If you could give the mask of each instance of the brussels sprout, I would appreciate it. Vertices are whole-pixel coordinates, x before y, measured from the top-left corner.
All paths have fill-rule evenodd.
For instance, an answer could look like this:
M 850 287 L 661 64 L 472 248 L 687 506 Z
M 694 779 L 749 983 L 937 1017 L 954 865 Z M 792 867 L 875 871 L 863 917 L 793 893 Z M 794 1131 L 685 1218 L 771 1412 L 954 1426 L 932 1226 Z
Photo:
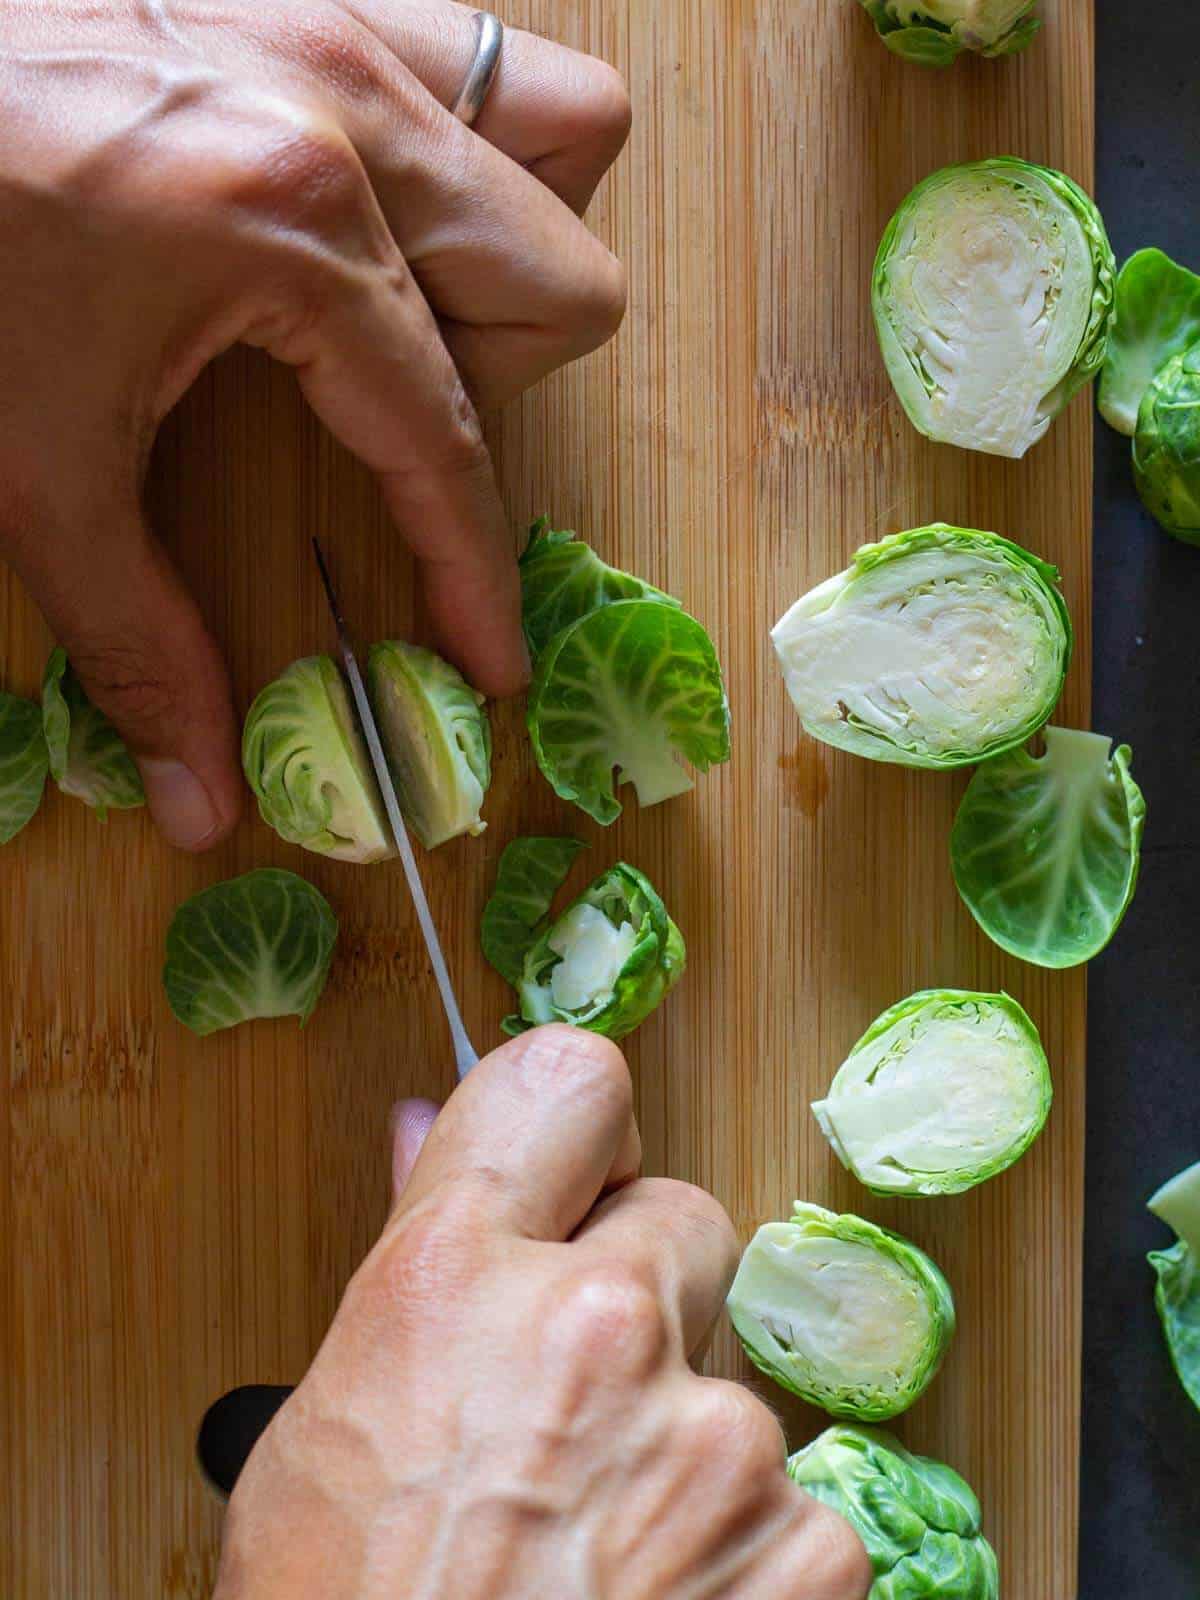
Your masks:
M 261 868 L 204 890 L 178 906 L 168 930 L 163 980 L 168 1001 L 176 1018 L 201 1037 L 248 1020 L 296 1015 L 306 1023 L 324 987 L 337 935 L 337 921 L 326 900 L 314 887 L 291 871 Z
M 1030 14 L 1037 0 L 860 0 L 887 47 L 902 58 L 920 65 L 942 67 L 951 65 L 962 50 L 970 50 L 989 58 L 1019 53 L 1031 42 L 1041 23 Z
M 610 824 L 622 811 L 614 786 L 632 781 L 641 806 L 650 806 L 691 789 L 694 784 L 675 756 L 682 756 L 701 771 L 730 758 L 729 713 L 720 667 L 711 641 L 699 621 L 659 601 L 621 600 L 589 612 L 556 634 L 538 659 L 528 703 L 527 718 L 536 760 L 555 791 L 603 824 Z
M 246 717 L 242 745 L 242 765 L 264 821 L 284 839 L 315 853 L 354 863 L 378 862 L 395 852 L 368 756 L 341 673 L 332 658 L 323 655 L 297 660 L 257 695 Z
M 1179 1238 L 1171 1249 L 1149 1252 L 1148 1259 L 1157 1276 L 1155 1299 L 1171 1358 L 1184 1389 L 1193 1403 L 1200 1409 L 1200 1162 L 1178 1174 L 1152 1196 L 1148 1204 L 1150 1210 L 1173 1229 Z
M 486 827 L 479 812 L 490 781 L 491 731 L 482 696 L 473 691 L 454 667 L 429 650 L 400 641 L 387 641 L 373 645 L 368 658 L 367 682 L 371 703 L 403 815 L 428 850 L 464 833 L 480 835 Z
M 1142 398 L 1152 378 L 1165 362 L 1200 339 L 1200 278 L 1175 262 L 1158 249 L 1137 250 L 1122 267 L 1115 284 L 1114 310 L 1099 388 L 1099 410 L 1106 421 L 1121 434 L 1134 436 Z
M 1114 260 L 1099 213 L 1087 195 L 1064 174 L 1009 156 L 936 170 L 910 193 L 886 228 L 874 263 L 872 295 L 876 326 L 886 366 L 901 403 L 917 430 L 934 440 L 1007 457 L 1021 457 L 1043 434 L 1074 393 L 1097 373 L 1103 361 L 1113 287 Z
M 917 992 L 884 1012 L 857 1043 L 835 1077 L 826 1098 L 811 1107 L 820 1126 L 844 1165 L 873 1192 L 881 1194 L 933 1195 L 959 1193 L 999 1173 L 1017 1161 L 1041 1131 L 1051 1106 L 1052 1087 L 1048 1064 L 1035 1026 L 1021 1007 L 1007 995 L 944 989 Z
M 808 732 L 820 740 L 869 758 L 916 767 L 950 768 L 982 760 L 1020 744 L 1049 718 L 1059 697 L 1072 646 L 1072 631 L 1056 570 L 1016 545 L 991 533 L 936 524 L 893 535 L 858 550 L 850 567 L 807 593 L 790 608 L 771 633 L 790 695 Z
M 62 648 L 56 648 L 49 658 L 43 679 L 42 716 L 50 772 L 61 791 L 80 799 L 95 810 L 100 820 L 106 820 L 108 809 L 132 809 L 144 805 L 145 797 L 141 776 L 124 743 L 108 718 L 89 701 Z
M 944 1464 L 910 1453 L 891 1436 L 879 1430 L 833 1426 L 788 1460 L 788 1475 L 808 1493 L 844 1516 L 864 1543 L 876 1577 L 867 1600 L 999 1600 L 999 1579 L 996 1555 L 982 1535 L 979 1502 L 963 1479 Z
M 1200 544 L 1200 342 L 1169 359 L 1157 372 L 1145 390 L 1131 451 L 1135 483 L 1143 504 L 1167 533 L 1188 544 Z
M 571 839 L 523 838 L 508 845 L 501 859 L 496 884 L 483 916 L 483 941 L 486 957 L 518 990 L 520 1013 L 504 1019 L 503 1030 L 511 1036 L 543 1023 L 566 1022 L 618 1039 L 643 1022 L 681 978 L 686 960 L 683 939 L 645 875 L 620 862 L 601 876 L 555 920 L 549 916 L 549 906 L 581 845 Z
M 958 891 L 974 918 L 998 946 L 1021 959 L 1049 968 L 1071 967 L 1091 959 L 1110 942 L 1135 892 L 1145 814 L 1144 799 L 1132 776 L 1130 747 L 1113 748 L 1110 738 L 1093 733 L 1054 727 L 1045 729 L 1045 754 L 1039 758 L 1019 749 L 980 768 L 972 778 L 957 813 L 951 836 L 951 864 Z
M 48 756 L 41 709 L 37 703 L 0 691 L 0 844 L 7 843 L 29 822 L 40 806 L 48 767 Z
M 761 1225 L 743 1256 L 727 1301 L 731 1320 L 751 1360 L 775 1382 L 833 1415 L 870 1421 L 888 1419 L 907 1409 L 924 1392 L 940 1365 L 956 1326 L 952 1291 L 934 1263 L 912 1243 L 854 1215 L 837 1215 L 818 1206 L 796 1201 L 791 1219 Z
M 523 625 L 530 654 L 535 661 L 558 632 L 588 613 L 618 600 L 647 599 L 678 609 L 680 602 L 640 579 L 607 565 L 571 531 L 553 531 L 545 516 L 532 526 L 527 547 L 520 561 Z

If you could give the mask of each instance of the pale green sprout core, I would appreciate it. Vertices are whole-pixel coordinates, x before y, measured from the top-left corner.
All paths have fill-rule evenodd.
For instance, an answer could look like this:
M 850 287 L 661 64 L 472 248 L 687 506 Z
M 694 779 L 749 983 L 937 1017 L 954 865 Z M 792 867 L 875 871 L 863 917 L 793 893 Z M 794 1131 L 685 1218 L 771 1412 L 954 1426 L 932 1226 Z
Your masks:
M 141 776 L 123 740 L 107 717 L 89 701 L 62 648 L 55 649 L 48 660 L 43 682 L 42 715 L 50 773 L 61 790 L 91 806 L 103 821 L 109 809 L 136 809 L 146 802 Z
M 571 908 L 555 925 L 547 940 L 550 951 L 562 958 L 552 970 L 550 986 L 554 1006 L 562 1010 L 579 1010 L 611 1000 L 618 976 L 629 960 L 637 941 L 637 935 L 631 921 L 615 926 L 605 914 L 593 905 L 582 903 Z
M 1200 1409 L 1200 1161 L 1161 1187 L 1148 1202 L 1149 1209 L 1176 1232 L 1178 1242 L 1169 1249 L 1150 1252 L 1148 1258 L 1157 1276 L 1155 1299 L 1171 1358 L 1183 1388 L 1193 1403 Z
M 813 1105 L 815 1117 L 840 1159 L 869 1189 L 882 1194 L 936 1195 L 959 1193 L 1011 1166 L 1037 1137 L 1048 1115 L 1053 1094 L 1048 1066 L 1036 1029 L 1022 1008 L 1007 995 L 935 989 L 914 994 L 882 1014 L 855 1047 L 835 1077 L 826 1098 Z
M 43 726 L 42 710 L 37 703 L 0 691 L 0 845 L 9 842 L 34 816 L 40 805 L 48 769 L 48 755 Z
M 882 40 L 893 53 L 920 66 L 949 67 L 963 50 L 968 50 L 992 58 L 1018 53 L 1030 43 L 1041 25 L 1031 14 L 1037 0 L 860 0 L 873 21 Z

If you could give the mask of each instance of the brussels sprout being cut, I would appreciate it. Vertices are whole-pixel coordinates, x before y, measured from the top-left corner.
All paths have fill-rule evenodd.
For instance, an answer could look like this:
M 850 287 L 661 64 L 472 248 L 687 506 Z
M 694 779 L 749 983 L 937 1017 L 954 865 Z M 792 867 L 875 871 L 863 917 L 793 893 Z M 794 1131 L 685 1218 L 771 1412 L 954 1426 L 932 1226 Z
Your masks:
M 1059 697 L 1072 646 L 1072 630 L 1055 569 L 1011 542 L 987 532 L 936 524 L 893 535 L 858 551 L 850 568 L 812 589 L 791 607 L 771 632 L 789 693 L 808 732 L 818 739 L 868 758 L 916 767 L 948 768 L 981 761 L 1021 743 L 1048 719 Z
M 201 1037 L 248 1020 L 295 1015 L 307 1022 L 324 987 L 337 935 L 337 921 L 325 898 L 297 874 L 277 869 L 260 869 L 204 890 L 179 906 L 168 929 L 163 980 L 169 1004 L 176 1018 Z
M 788 1460 L 788 1475 L 808 1493 L 844 1516 L 864 1543 L 876 1577 L 867 1600 L 999 1600 L 997 1557 L 982 1534 L 979 1502 L 963 1479 L 944 1464 L 910 1453 L 891 1436 L 879 1430 L 833 1426 Z
M 9 842 L 33 817 L 40 805 L 48 769 L 48 755 L 43 726 L 42 710 L 37 703 L 0 691 L 0 845 Z
M 919 65 L 942 67 L 951 65 L 964 49 L 989 57 L 998 57 L 1018 53 L 1031 42 L 1041 23 L 1030 15 L 1037 0 L 918 0 L 860 0 L 888 48 L 896 54 Z
M 43 680 L 42 717 L 50 772 L 62 791 L 84 801 L 105 821 L 109 809 L 132 809 L 144 805 L 145 797 L 141 776 L 124 743 L 108 718 L 89 701 L 62 648 L 56 648 L 49 658 Z
M 336 663 L 324 655 L 297 660 L 259 693 L 248 711 L 243 731 L 242 758 L 245 775 L 258 800 L 262 819 L 284 839 L 315 853 L 354 863 L 376 862 L 395 852 L 366 749 L 352 710 L 349 695 Z
M 520 561 L 523 626 L 531 656 L 535 662 L 548 643 L 567 626 L 600 607 L 620 600 L 647 599 L 679 610 L 679 601 L 640 579 L 606 564 L 573 532 L 552 530 L 545 516 L 532 526 L 527 547 Z
M 975 919 L 997 945 L 1021 959 L 1049 968 L 1071 967 L 1091 959 L 1111 941 L 1136 888 L 1145 813 L 1144 799 L 1131 774 L 1131 751 L 1098 734 L 1054 727 L 1045 729 L 1045 754 L 1038 758 L 1020 749 L 980 768 L 966 790 L 951 833 L 951 861 L 957 889 Z
M 873 310 L 883 356 L 898 396 L 915 428 L 933 440 L 1007 457 L 1021 457 L 1043 434 L 1074 393 L 1097 373 L 1103 360 L 1113 288 L 1114 260 L 1099 213 L 1087 195 L 1062 173 L 1009 156 L 940 169 L 920 183 L 901 205 L 885 231 L 876 257 L 872 285 Z
M 1188 544 L 1200 544 L 1200 342 L 1165 362 L 1148 385 L 1141 404 L 1132 451 L 1135 484 L 1143 503 L 1165 532 Z
M 1037 1030 L 1023 1009 L 1008 996 L 947 989 L 918 992 L 884 1012 L 857 1043 L 835 1077 L 826 1097 L 811 1109 L 842 1163 L 867 1187 L 878 1194 L 934 1195 L 961 1193 L 1015 1163 L 1042 1130 L 1053 1096 L 1049 1069 Z
M 1114 310 L 1099 388 L 1099 410 L 1107 422 L 1120 433 L 1133 437 L 1143 396 L 1155 373 L 1170 359 L 1200 339 L 1200 278 L 1175 262 L 1158 249 L 1137 250 L 1122 267 L 1115 284 Z
M 527 719 L 537 763 L 556 792 L 605 825 L 622 812 L 614 787 L 631 781 L 641 806 L 650 806 L 691 789 L 694 784 L 677 759 L 681 756 L 701 771 L 730 758 L 729 711 L 720 667 L 711 641 L 701 624 L 687 614 L 657 601 L 621 600 L 589 612 L 555 635 L 539 657 L 528 702 Z
M 912 1405 L 934 1377 L 955 1329 L 955 1312 L 950 1288 L 934 1263 L 915 1245 L 856 1216 L 835 1214 L 815 1205 L 796 1202 L 791 1220 L 761 1225 L 743 1256 L 727 1302 L 731 1320 L 751 1360 L 776 1383 L 834 1415 L 870 1421 L 891 1418 Z
M 431 651 L 402 641 L 384 641 L 373 646 L 368 657 L 367 680 L 371 703 L 403 815 L 428 850 L 462 834 L 480 835 L 486 826 L 479 812 L 491 779 L 491 731 L 482 696 L 473 691 L 454 667 Z
M 481 940 L 486 959 L 515 988 L 521 982 L 527 955 L 547 928 L 549 908 L 578 854 L 587 847 L 579 839 L 559 837 L 522 837 L 511 842 L 501 855 L 495 886 L 482 915 Z
M 1157 1276 L 1155 1299 L 1171 1358 L 1184 1389 L 1193 1403 L 1200 1409 L 1200 1162 L 1183 1171 L 1157 1191 L 1148 1203 L 1149 1209 L 1175 1231 L 1178 1240 L 1171 1249 L 1149 1252 L 1148 1259 Z

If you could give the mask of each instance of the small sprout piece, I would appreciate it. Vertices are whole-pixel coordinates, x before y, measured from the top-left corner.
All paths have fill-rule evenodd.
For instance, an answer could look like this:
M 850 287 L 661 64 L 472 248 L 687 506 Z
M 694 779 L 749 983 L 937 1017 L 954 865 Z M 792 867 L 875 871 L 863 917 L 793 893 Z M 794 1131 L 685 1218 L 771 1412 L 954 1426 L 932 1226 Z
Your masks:
M 949 67 L 963 50 L 969 50 L 989 58 L 1012 55 L 1026 48 L 1042 24 L 1030 15 L 1037 0 L 860 0 L 885 44 L 895 54 L 920 66 Z
M 842 1163 L 868 1188 L 879 1194 L 936 1195 L 960 1193 L 1013 1165 L 1042 1130 L 1051 1105 L 1052 1087 L 1048 1064 L 1035 1026 L 1021 1007 L 1007 995 L 943 989 L 918 992 L 884 1012 L 857 1043 L 835 1077 L 826 1098 L 811 1109 Z
M 1000 157 L 937 170 L 910 193 L 887 226 L 878 250 L 872 280 L 873 311 L 883 356 L 896 393 L 915 427 L 931 439 L 1002 456 L 1019 458 L 1043 435 L 1074 393 L 1097 374 L 1103 361 L 1115 263 L 1099 213 L 1090 198 L 1065 174 L 1012 157 Z
M 1195 1406 L 1200 1409 L 1200 1162 L 1178 1174 L 1154 1194 L 1148 1202 L 1149 1209 L 1175 1231 L 1178 1240 L 1171 1249 L 1149 1252 L 1148 1259 L 1157 1276 L 1155 1299 L 1171 1358 L 1184 1389 Z
M 1094 733 L 1054 727 L 1045 729 L 1045 754 L 1039 758 L 1019 749 L 980 768 L 970 782 L 956 816 L 951 838 L 951 864 L 959 893 L 980 926 L 999 947 L 1028 962 L 1051 968 L 1069 968 L 1091 959 L 1110 942 L 1135 892 L 1146 806 L 1132 775 L 1129 746 L 1112 749 L 1111 739 Z
M 690 790 L 694 784 L 677 759 L 681 756 L 701 771 L 730 758 L 729 713 L 721 671 L 711 640 L 700 623 L 682 611 L 654 600 L 620 600 L 589 612 L 557 634 L 539 656 L 528 703 L 527 719 L 537 763 L 555 791 L 603 824 L 610 824 L 623 810 L 614 788 L 631 781 L 644 808 Z
M 1135 252 L 1122 267 L 1115 284 L 1114 311 L 1099 389 L 1099 410 L 1106 421 L 1120 433 L 1134 436 L 1142 399 L 1154 375 L 1171 357 L 1180 354 L 1200 338 L 1200 278 L 1153 247 Z
M 532 526 L 527 546 L 520 560 L 523 626 L 531 657 L 536 661 L 548 643 L 567 626 L 592 611 L 619 600 L 646 599 L 678 609 L 680 602 L 642 580 L 608 565 L 571 531 L 553 531 L 545 516 Z
M 379 862 L 394 851 L 365 744 L 359 731 L 341 673 L 329 655 L 299 659 L 260 692 L 248 711 L 243 731 L 242 758 L 245 775 L 258 800 L 262 819 L 284 839 L 315 853 L 354 863 Z
M 42 715 L 50 771 L 61 791 L 80 799 L 95 810 L 100 820 L 106 820 L 108 809 L 132 809 L 144 805 L 145 797 L 141 776 L 124 743 L 108 718 L 89 701 L 62 648 L 56 648 L 49 658 L 43 680 Z
M 163 979 L 169 1005 L 179 1021 L 201 1036 L 254 1019 L 297 1015 L 303 1025 L 309 1018 L 324 987 L 337 935 L 337 921 L 326 900 L 314 887 L 292 872 L 276 869 L 259 869 L 204 890 L 179 906 L 168 929 Z
M 548 926 L 547 915 L 554 898 L 579 853 L 586 848 L 582 841 L 572 838 L 550 837 L 522 837 L 511 842 L 501 854 L 495 886 L 483 912 L 481 936 L 485 958 L 515 989 L 522 979 L 526 957 Z
M 1188 544 L 1200 544 L 1200 341 L 1170 359 L 1157 372 L 1144 392 L 1132 448 L 1132 458 L 1135 484 L 1145 507 L 1167 533 Z
M 48 756 L 41 709 L 37 703 L 0 691 L 0 845 L 9 842 L 32 818 L 40 805 L 48 769 Z
M 743 1256 L 728 1299 L 730 1318 L 751 1360 L 775 1382 L 832 1415 L 870 1421 L 891 1418 L 911 1406 L 935 1376 L 956 1327 L 952 1291 L 934 1263 L 912 1243 L 855 1215 L 838 1215 L 815 1205 L 796 1202 L 791 1220 L 761 1225 Z
M 1023 742 L 1049 718 L 1060 695 L 1073 639 L 1056 569 L 996 534 L 938 524 L 895 534 L 858 550 L 850 567 L 800 597 L 771 631 L 789 693 L 807 731 L 818 739 L 868 758 L 915 767 L 949 768 L 984 760 Z
M 912 1454 L 881 1430 L 833 1426 L 788 1460 L 787 1472 L 806 1492 L 844 1516 L 865 1545 L 876 1578 L 867 1600 L 999 1600 L 999 1579 L 996 1555 L 982 1534 L 979 1502 L 963 1479 L 946 1465 Z
M 387 641 L 373 645 L 368 658 L 367 678 L 370 700 L 403 815 L 428 850 L 462 834 L 480 835 L 486 827 L 479 812 L 490 781 L 491 731 L 482 696 L 473 691 L 455 668 L 432 651 L 401 641 Z

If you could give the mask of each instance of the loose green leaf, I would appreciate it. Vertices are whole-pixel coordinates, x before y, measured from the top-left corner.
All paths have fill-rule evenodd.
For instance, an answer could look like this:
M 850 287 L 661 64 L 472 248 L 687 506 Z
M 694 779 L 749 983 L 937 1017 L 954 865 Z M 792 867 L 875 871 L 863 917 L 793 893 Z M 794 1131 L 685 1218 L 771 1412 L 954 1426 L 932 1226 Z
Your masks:
M 610 824 L 622 811 L 614 789 L 626 781 L 633 783 L 641 806 L 649 806 L 692 789 L 693 783 L 676 758 L 681 756 L 701 771 L 730 758 L 729 713 L 720 667 L 712 643 L 701 624 L 684 612 L 654 601 L 626 599 L 590 612 L 557 634 L 538 660 L 526 714 L 536 759 L 555 791 L 603 824 Z
M 855 1215 L 839 1215 L 814 1205 L 796 1202 L 791 1220 L 761 1225 L 743 1256 L 727 1301 L 731 1321 L 751 1360 L 778 1384 L 834 1415 L 870 1421 L 891 1418 L 910 1407 L 933 1379 L 955 1330 L 955 1313 L 951 1290 L 935 1264 L 912 1243 Z
M 1113 318 L 1099 389 L 1099 410 L 1106 421 L 1120 433 L 1133 437 L 1143 396 L 1153 377 L 1167 361 L 1200 339 L 1200 278 L 1154 247 L 1136 251 L 1124 264 L 1116 280 Z
M 886 46 L 897 55 L 920 66 L 947 67 L 966 49 L 990 58 L 1014 54 L 1028 46 L 1041 24 L 1029 14 L 1037 0 L 927 0 L 924 4 L 911 0 L 860 0 Z
M 337 921 L 326 900 L 314 887 L 292 872 L 261 868 L 203 891 L 178 906 L 167 933 L 163 979 L 169 1005 L 179 1021 L 201 1036 L 254 1019 L 297 1015 L 302 1024 L 308 1020 L 324 987 L 337 935 Z
M 1136 888 L 1145 813 L 1144 799 L 1131 774 L 1131 751 L 1101 735 L 1053 726 L 1045 730 L 1046 751 L 1040 758 L 1018 749 L 979 768 L 959 807 L 951 837 L 951 860 L 956 885 L 969 910 L 990 938 L 1009 953 L 1044 967 L 1065 968 L 1090 960 L 1111 941 Z
M 0 691 L 0 845 L 9 842 L 33 817 L 40 805 L 48 769 L 48 755 L 43 728 L 42 710 L 37 703 Z
M 42 715 L 50 771 L 61 791 L 80 799 L 96 811 L 99 820 L 106 820 L 108 809 L 134 809 L 144 804 L 145 798 L 141 776 L 124 743 L 108 718 L 89 701 L 62 648 L 56 648 L 49 658 L 43 680 Z
M 643 580 L 606 564 L 572 531 L 553 531 L 545 516 L 532 526 L 527 547 L 520 561 L 523 625 L 530 653 L 535 662 L 556 634 L 592 611 L 619 600 L 644 599 L 679 609 L 679 602 Z
M 1185 1392 L 1200 1410 L 1200 1163 L 1194 1164 L 1159 1189 L 1148 1203 L 1149 1209 L 1171 1227 L 1179 1237 L 1171 1249 L 1149 1252 L 1148 1259 L 1157 1276 L 1155 1299 L 1171 1359 Z
M 1200 544 L 1200 342 L 1169 359 L 1156 373 L 1144 392 L 1132 448 L 1132 460 L 1136 487 L 1144 505 L 1168 534 L 1188 544 Z
M 586 847 L 582 841 L 572 838 L 546 837 L 522 837 L 511 842 L 501 854 L 495 885 L 483 913 L 481 935 L 484 954 L 493 967 L 514 987 L 520 983 L 527 955 L 547 928 L 549 908 L 578 854 Z

